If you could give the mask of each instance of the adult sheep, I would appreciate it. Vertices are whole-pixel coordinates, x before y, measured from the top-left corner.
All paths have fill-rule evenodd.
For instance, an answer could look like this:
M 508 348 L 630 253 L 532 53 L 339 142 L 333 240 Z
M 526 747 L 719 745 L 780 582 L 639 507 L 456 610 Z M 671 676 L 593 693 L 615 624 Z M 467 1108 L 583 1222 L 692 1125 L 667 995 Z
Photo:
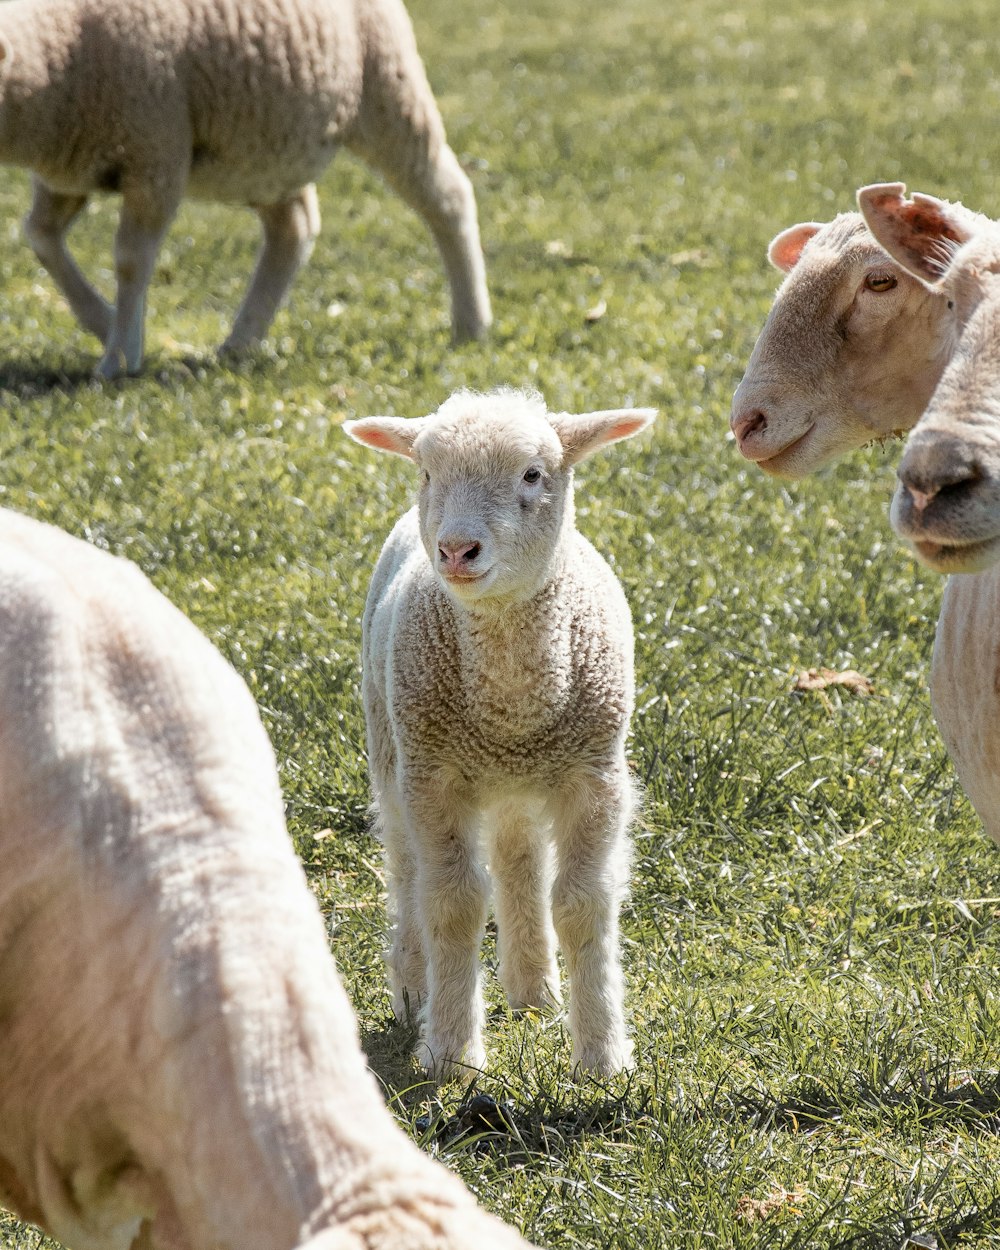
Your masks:
M 457 1180 L 419 1152 L 392 1122 L 359 1049 L 352 1013 L 326 946 L 322 922 L 286 833 L 273 754 L 246 686 L 198 631 L 131 566 L 41 523 L 0 510 L 0 1140 L 0 1202 L 75 1250 L 286 1250 L 308 1244 L 312 1250 L 527 1250 L 521 1238 L 479 1208 Z
M 923 414 L 958 344 L 961 328 L 953 298 L 937 284 L 930 287 L 901 262 L 899 249 L 887 250 L 888 234 L 880 228 L 876 239 L 861 213 L 849 213 L 827 224 L 803 223 L 781 232 L 770 244 L 769 257 L 786 275 L 733 400 L 731 423 L 741 454 L 775 477 L 799 478 L 868 441 L 911 429 Z M 992 672 L 997 648 L 997 606 L 1000 602 L 1000 566 L 971 577 L 950 578 L 946 584 L 934 644 L 930 681 L 933 712 L 959 777 L 990 836 L 1000 842 L 1000 753 L 996 748 L 996 726 L 1000 721 L 1000 682 L 983 681 L 983 671 Z M 958 240 L 990 228 L 989 220 L 959 204 L 936 203 L 954 237 L 941 236 L 942 258 Z M 903 196 L 902 184 L 881 184 L 859 191 L 859 201 L 873 225 L 872 205 Z M 929 202 L 922 196 L 913 215 L 924 216 Z
M 0 161 L 32 170 L 35 196 L 24 227 L 35 253 L 61 289 L 81 324 L 105 344 L 97 375 L 107 378 L 138 372 L 142 362 L 145 299 L 161 241 L 183 197 L 253 206 L 261 219 L 264 244 L 248 291 L 222 350 L 231 353 L 260 343 L 297 270 L 309 256 L 320 225 L 314 182 L 341 144 L 363 157 L 423 217 L 438 244 L 451 286 L 453 328 L 458 338 L 479 337 L 491 321 L 473 190 L 447 142 L 402 0 L 10 0 L 0 6 Z M 109 305 L 84 277 L 66 249 L 65 234 L 92 193 L 120 192 L 121 212 L 115 243 L 116 301 Z
M 432 416 L 409 420 L 380 416 L 347 423 L 347 433 L 369 446 L 410 458 L 421 469 L 420 503 L 398 522 L 386 542 L 373 575 L 363 621 L 364 695 L 371 773 L 388 863 L 396 933 L 389 958 L 395 1011 L 424 1007 L 418 1057 L 433 1076 L 446 1077 L 484 1066 L 479 950 L 485 919 L 488 881 L 484 856 L 496 891 L 500 977 L 512 1008 L 547 1007 L 560 1001 L 553 920 L 569 974 L 573 1066 L 609 1075 L 629 1064 L 617 916 L 627 880 L 627 829 L 636 799 L 623 748 L 633 702 L 633 634 L 629 608 L 613 571 L 573 524 L 573 466 L 587 455 L 648 426 L 654 412 L 636 408 L 583 414 L 549 414 L 538 395 L 503 390 L 486 395 L 458 391 Z

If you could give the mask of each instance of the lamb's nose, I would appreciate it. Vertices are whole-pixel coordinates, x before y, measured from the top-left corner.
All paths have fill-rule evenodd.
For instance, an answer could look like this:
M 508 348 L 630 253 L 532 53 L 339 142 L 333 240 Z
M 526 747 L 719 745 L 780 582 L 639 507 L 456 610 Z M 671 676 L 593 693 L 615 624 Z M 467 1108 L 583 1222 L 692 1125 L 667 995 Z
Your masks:
M 768 427 L 767 415 L 761 407 L 753 407 L 733 412 L 730 423 L 737 442 L 741 446 L 753 434 L 766 431 Z
M 445 542 L 439 543 L 438 548 L 439 555 L 442 561 L 446 566 L 455 567 L 470 563 L 476 559 L 480 552 L 480 544 L 476 542 Z

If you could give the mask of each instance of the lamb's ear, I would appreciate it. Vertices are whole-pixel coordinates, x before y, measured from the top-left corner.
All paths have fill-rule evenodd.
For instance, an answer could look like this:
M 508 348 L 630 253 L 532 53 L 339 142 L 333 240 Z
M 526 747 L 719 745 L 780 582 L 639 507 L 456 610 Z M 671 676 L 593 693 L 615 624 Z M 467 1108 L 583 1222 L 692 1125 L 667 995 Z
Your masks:
M 577 414 L 560 413 L 549 415 L 549 420 L 556 432 L 564 449 L 564 465 L 572 465 L 603 446 L 632 436 L 644 429 L 651 423 L 657 414 L 657 409 L 644 408 L 640 409 L 619 409 Z
M 780 232 L 769 244 L 767 256 L 771 264 L 780 270 L 787 273 L 797 264 L 806 245 L 822 228 L 822 223 L 809 222 L 794 225 Z
M 342 429 L 353 439 L 368 446 L 412 459 L 414 441 L 424 427 L 426 418 L 367 417 L 357 420 L 344 422 Z
M 971 230 L 953 205 L 917 192 L 910 201 L 905 198 L 906 187 L 902 182 L 864 186 L 857 193 L 858 205 L 868 228 L 877 241 L 902 267 L 929 286 L 936 286 L 944 275 L 954 254 L 971 236 Z

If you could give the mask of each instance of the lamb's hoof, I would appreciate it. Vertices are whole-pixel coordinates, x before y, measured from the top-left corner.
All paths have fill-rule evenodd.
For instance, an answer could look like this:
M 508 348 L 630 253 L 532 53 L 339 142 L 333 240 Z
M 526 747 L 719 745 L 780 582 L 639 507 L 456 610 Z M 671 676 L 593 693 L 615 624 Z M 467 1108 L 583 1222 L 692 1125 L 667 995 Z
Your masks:
M 485 1049 L 481 1042 L 473 1041 L 458 1043 L 432 1039 L 421 1039 L 414 1052 L 417 1062 L 430 1080 L 444 1082 L 459 1079 L 469 1079 L 484 1069 L 486 1060 Z
M 580 1049 L 574 1049 L 572 1060 L 572 1069 L 574 1078 L 579 1079 L 588 1075 L 599 1077 L 611 1077 L 630 1070 L 633 1066 L 633 1047 L 631 1041 L 624 1039 L 618 1041 Z
M 562 1001 L 557 981 L 546 979 L 539 982 L 512 987 L 506 991 L 507 1001 L 513 1013 L 520 1014 L 535 1012 L 549 1012 L 557 1010 L 561 1007 Z

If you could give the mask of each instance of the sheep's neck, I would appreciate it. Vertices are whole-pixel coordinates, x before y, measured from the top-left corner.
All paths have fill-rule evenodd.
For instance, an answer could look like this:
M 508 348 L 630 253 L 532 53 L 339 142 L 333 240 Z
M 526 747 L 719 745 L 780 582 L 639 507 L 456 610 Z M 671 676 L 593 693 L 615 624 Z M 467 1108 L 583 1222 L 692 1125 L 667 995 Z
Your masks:
M 571 679 L 571 620 L 560 593 L 558 578 L 553 577 L 531 599 L 494 605 L 491 610 L 464 611 L 457 617 L 461 680 L 471 704 L 485 722 L 505 726 L 510 733 L 529 733 L 542 721 L 547 721 L 564 699 Z

